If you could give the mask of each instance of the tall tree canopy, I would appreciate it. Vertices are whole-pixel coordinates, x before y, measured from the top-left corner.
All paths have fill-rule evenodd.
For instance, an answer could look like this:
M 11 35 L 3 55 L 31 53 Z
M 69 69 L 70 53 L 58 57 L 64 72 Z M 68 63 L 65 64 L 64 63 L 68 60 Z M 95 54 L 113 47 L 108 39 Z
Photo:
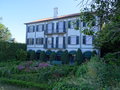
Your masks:
M 11 37 L 11 34 L 7 27 L 6 27 L 2 24 L 0 24 L 0 41 L 9 41 Z
M 104 51 L 102 52 L 106 51 L 106 53 L 109 52 L 119 52 L 120 50 L 120 46 L 119 48 L 120 44 L 120 0 L 93 0 L 89 3 L 87 2 L 91 0 L 84 0 L 81 2 L 83 5 L 83 7 L 85 3 L 86 4 L 86 8 L 85 6 L 83 11 L 82 9 L 82 12 L 80 16 L 81 17 L 83 21 L 88 23 L 88 26 L 89 28 L 82 31 L 86 34 L 90 34 L 95 35 L 96 39 L 95 37 L 95 41 L 94 43 L 96 47 L 99 47 Z M 99 26 L 100 26 L 100 31 L 96 33 L 93 33 L 93 31 L 91 27 L 92 27 L 92 25 L 96 20 L 95 16 L 96 16 L 99 18 L 97 19 L 98 23 L 94 25 Z

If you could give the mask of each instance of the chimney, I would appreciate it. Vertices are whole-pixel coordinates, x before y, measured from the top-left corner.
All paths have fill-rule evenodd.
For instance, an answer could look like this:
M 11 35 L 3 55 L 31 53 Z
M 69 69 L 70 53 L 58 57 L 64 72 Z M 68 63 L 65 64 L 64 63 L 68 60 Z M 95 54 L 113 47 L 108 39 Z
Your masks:
M 56 6 L 54 9 L 54 18 L 57 18 L 58 12 L 58 8 Z

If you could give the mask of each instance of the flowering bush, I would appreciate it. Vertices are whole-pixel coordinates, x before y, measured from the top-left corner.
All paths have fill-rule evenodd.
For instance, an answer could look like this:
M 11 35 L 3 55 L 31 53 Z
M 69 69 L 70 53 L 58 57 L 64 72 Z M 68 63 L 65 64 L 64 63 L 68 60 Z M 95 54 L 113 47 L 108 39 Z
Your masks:
M 25 69 L 25 66 L 21 65 L 18 65 L 18 70 L 22 70 Z
M 38 67 L 41 68 L 51 66 L 47 63 L 43 63 L 45 62 L 41 63 L 40 63 Z

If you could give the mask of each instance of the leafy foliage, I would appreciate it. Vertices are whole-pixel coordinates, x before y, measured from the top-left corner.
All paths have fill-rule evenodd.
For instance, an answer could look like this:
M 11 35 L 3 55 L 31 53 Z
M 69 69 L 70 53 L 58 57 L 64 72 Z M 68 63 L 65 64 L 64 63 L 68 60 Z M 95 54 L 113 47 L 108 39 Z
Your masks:
M 27 53 L 27 59 L 30 60 L 35 60 L 35 51 L 31 50 L 30 49 Z
M 25 61 L 27 58 L 27 52 L 21 49 L 20 49 L 16 51 L 16 58 L 17 60 L 21 60 Z
M 75 62 L 76 60 L 77 65 L 79 65 L 83 63 L 83 55 L 81 50 L 79 48 L 76 53 L 76 57 Z
M 6 27 L 2 24 L 0 24 L 0 41 L 6 41 L 10 40 L 11 36 L 11 34 L 7 27 Z
M 40 56 L 40 60 L 43 61 L 48 61 L 46 59 L 46 55 L 45 51 L 41 51 Z
M 4 42 L 0 42 L 0 61 L 13 60 L 17 59 L 16 58 L 16 51 L 22 49 L 22 50 L 26 50 L 26 45 L 25 44 L 17 43 L 12 43 Z
M 69 55 L 67 50 L 66 50 L 62 53 L 61 57 L 61 61 L 62 59 L 63 64 L 68 64 L 69 62 Z
M 57 53 L 53 52 L 52 53 L 50 56 L 50 61 L 56 60 L 56 54 Z

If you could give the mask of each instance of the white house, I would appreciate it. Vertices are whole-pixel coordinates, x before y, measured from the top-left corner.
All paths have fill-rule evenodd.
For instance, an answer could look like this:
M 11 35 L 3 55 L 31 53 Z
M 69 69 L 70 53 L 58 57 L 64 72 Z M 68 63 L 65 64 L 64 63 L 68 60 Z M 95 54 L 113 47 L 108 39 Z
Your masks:
M 54 51 L 63 50 L 61 51 L 68 50 L 68 51 L 77 50 L 79 47 L 83 52 L 87 51 L 91 51 L 96 50 L 98 53 L 98 49 L 95 49 L 93 43 L 93 37 L 91 36 L 85 35 L 82 33 L 80 32 L 84 29 L 87 28 L 87 24 L 86 23 L 81 21 L 79 15 L 81 14 L 79 13 L 72 14 L 61 16 L 57 16 L 57 8 L 55 8 L 54 12 L 54 16 L 53 18 L 49 18 L 41 19 L 39 20 L 26 23 L 26 36 L 27 50 L 35 50 L 33 51 L 42 50 L 50 50 Z M 99 31 L 99 27 L 95 26 L 93 26 L 93 29 L 97 31 L 98 29 Z M 76 27 L 80 29 L 78 30 L 74 29 L 77 28 Z M 97 24 L 97 21 L 96 22 Z

